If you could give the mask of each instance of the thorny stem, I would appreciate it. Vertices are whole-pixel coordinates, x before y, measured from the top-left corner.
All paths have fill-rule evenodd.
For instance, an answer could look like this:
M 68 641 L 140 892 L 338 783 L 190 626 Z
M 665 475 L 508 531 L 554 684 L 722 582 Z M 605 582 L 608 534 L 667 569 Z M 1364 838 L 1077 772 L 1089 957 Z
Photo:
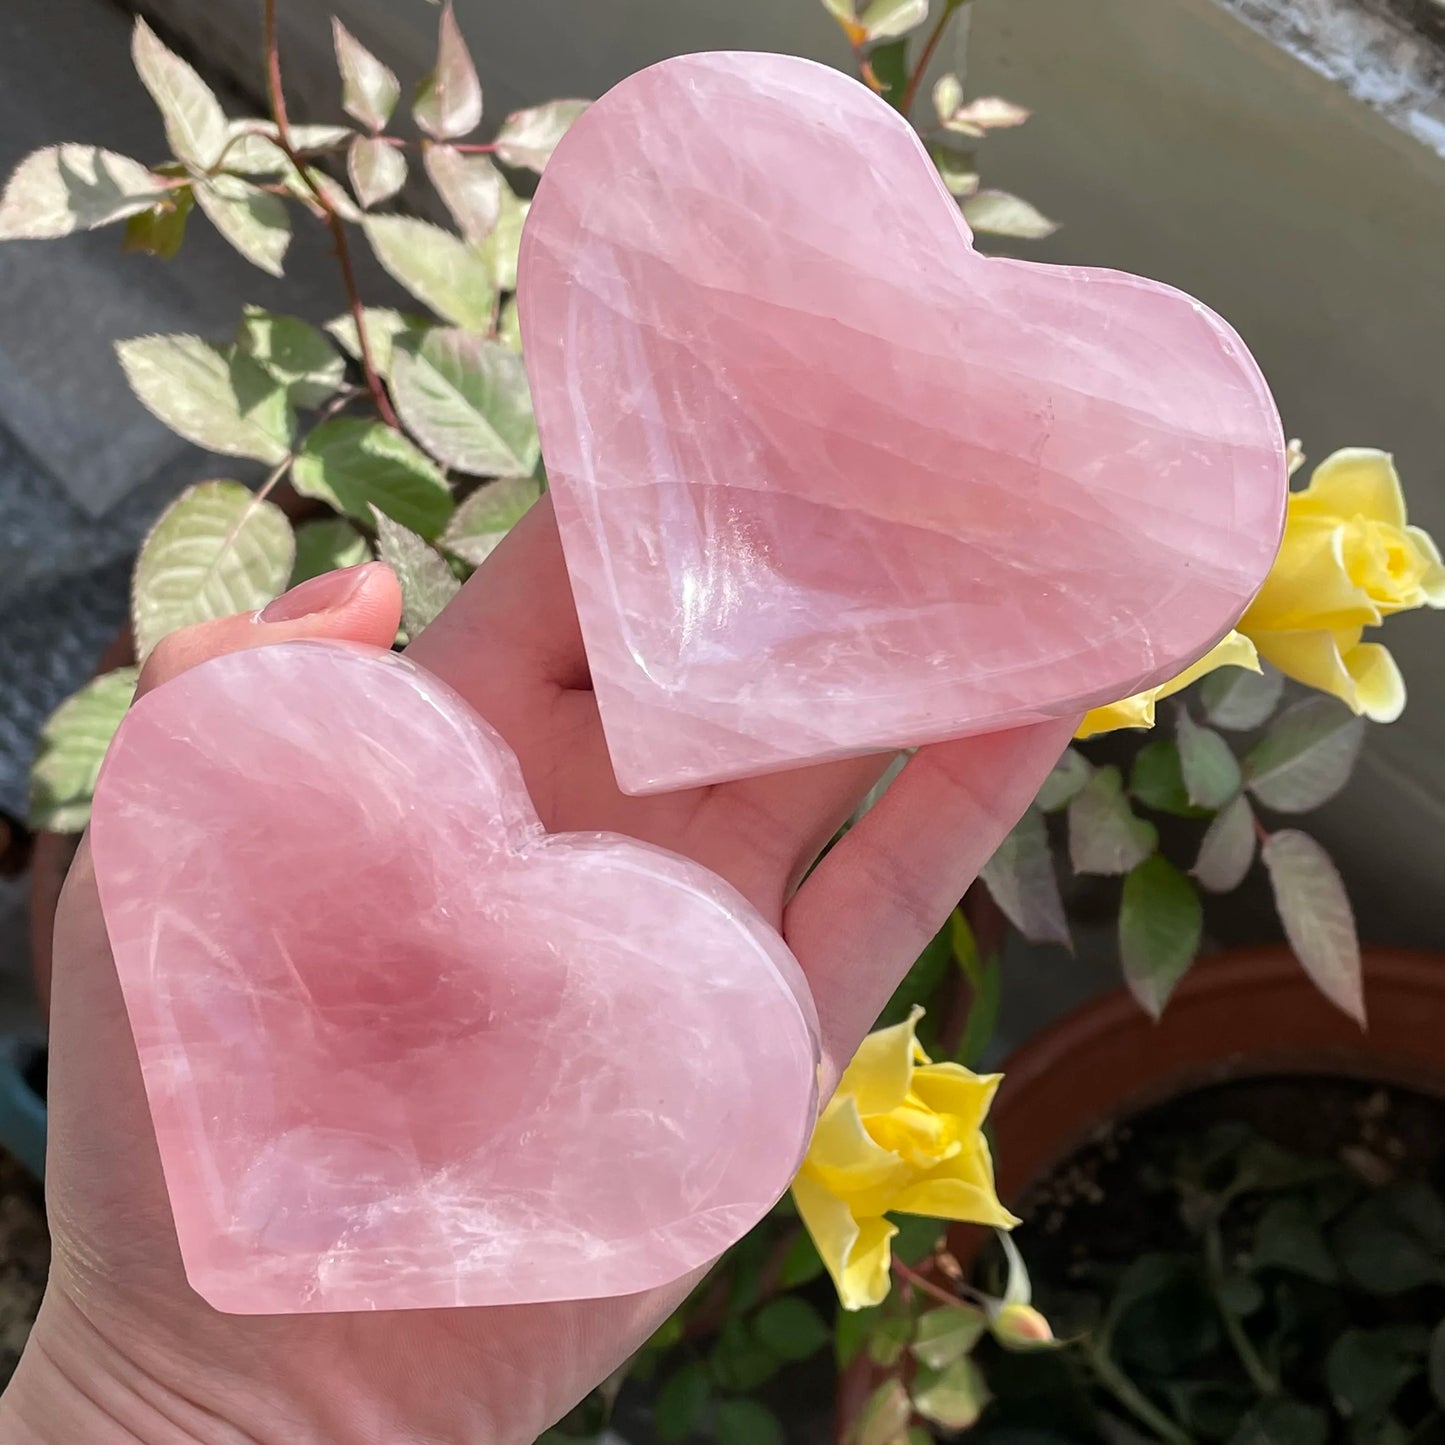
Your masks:
M 1123 1373 L 1097 1344 L 1089 1344 L 1085 1350 L 1085 1356 L 1099 1384 L 1127 1411 L 1156 1434 L 1163 1445 L 1192 1445 L 1190 1438 L 1166 1415 L 1149 1400 L 1127 1375 Z
M 277 143 L 315 199 L 325 216 L 333 241 L 357 336 L 361 362 L 367 386 L 381 418 L 390 428 L 399 429 L 399 422 L 374 363 L 344 223 L 330 199 L 309 173 L 300 154 L 292 143 L 282 83 L 276 21 L 276 0 L 263 0 L 263 39 L 265 54 L 267 92 L 273 121 L 277 131 Z
M 954 16 L 970 0 L 945 0 L 942 11 L 926 40 L 917 62 L 907 82 L 899 108 L 905 118 L 910 115 L 924 76 Z

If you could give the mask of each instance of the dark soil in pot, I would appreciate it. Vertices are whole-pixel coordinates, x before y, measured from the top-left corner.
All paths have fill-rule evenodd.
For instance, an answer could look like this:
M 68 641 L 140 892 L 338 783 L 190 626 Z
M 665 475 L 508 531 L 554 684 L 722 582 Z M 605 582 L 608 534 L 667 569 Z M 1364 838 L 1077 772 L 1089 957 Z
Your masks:
M 30 1174 L 8 1155 L 0 1154 L 0 1389 L 8 1383 L 33 1324 L 45 1286 L 50 1251 L 42 1191 Z

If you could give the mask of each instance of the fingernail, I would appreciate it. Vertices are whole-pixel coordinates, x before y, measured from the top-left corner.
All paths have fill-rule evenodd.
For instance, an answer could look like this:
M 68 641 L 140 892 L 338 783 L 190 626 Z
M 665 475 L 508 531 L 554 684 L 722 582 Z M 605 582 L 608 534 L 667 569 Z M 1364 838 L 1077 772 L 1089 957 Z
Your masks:
M 277 597 L 256 615 L 256 621 L 262 623 L 289 622 L 342 607 L 364 584 L 369 570 L 379 564 L 370 562 L 355 565 L 338 571 L 323 574 L 303 582 Z

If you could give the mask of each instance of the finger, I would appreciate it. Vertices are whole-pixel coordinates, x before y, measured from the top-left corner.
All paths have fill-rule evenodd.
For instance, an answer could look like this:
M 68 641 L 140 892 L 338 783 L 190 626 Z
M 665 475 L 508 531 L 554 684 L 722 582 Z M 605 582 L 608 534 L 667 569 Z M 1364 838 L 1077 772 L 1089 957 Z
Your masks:
M 784 935 L 805 969 L 817 1003 L 823 1036 L 826 1081 L 831 1086 L 908 968 L 1028 806 L 1073 732 L 1073 721 L 1052 722 L 921 748 L 881 799 L 821 862 L 784 913 Z
M 285 593 L 256 613 L 239 614 L 183 628 L 162 638 L 147 658 L 137 688 L 137 697 L 212 657 L 258 646 L 299 639 L 336 639 L 391 647 L 401 616 L 401 593 L 394 571 L 384 563 L 372 562 L 314 577 Z

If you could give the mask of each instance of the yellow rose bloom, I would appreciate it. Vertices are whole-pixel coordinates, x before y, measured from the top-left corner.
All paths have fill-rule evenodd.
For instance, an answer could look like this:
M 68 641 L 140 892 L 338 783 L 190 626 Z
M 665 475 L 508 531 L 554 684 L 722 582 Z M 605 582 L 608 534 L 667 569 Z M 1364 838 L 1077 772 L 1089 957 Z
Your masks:
M 1355 711 L 1380 722 L 1399 717 L 1406 699 L 1403 681 L 1391 655 L 1383 645 L 1363 641 L 1364 630 L 1405 609 L 1445 606 L 1445 566 L 1430 534 L 1408 523 L 1402 488 L 1390 455 L 1376 449 L 1337 450 L 1316 468 L 1307 487 L 1289 497 L 1284 539 L 1273 569 L 1239 625 L 1265 659 L 1294 679 L 1340 698 Z
M 1236 666 L 1259 672 L 1260 666 L 1254 643 L 1237 631 L 1232 631 L 1219 643 L 1191 666 L 1166 683 L 1111 704 L 1095 708 L 1086 714 L 1075 734 L 1080 739 L 1121 728 L 1150 728 L 1155 724 L 1156 702 L 1183 689 L 1201 677 L 1223 666 Z
M 1018 1222 L 997 1200 L 991 1156 L 981 1130 L 1001 1076 L 979 1075 L 955 1063 L 932 1063 L 916 1039 L 916 1022 L 924 1010 L 916 1007 L 907 1022 L 873 1032 L 864 1040 L 818 1122 L 803 1166 L 792 1187 L 797 1209 L 836 1286 L 844 1309 L 855 1310 L 880 1303 L 889 1292 L 892 1238 L 898 1230 L 885 1216 L 894 1211 L 1009 1228 Z

